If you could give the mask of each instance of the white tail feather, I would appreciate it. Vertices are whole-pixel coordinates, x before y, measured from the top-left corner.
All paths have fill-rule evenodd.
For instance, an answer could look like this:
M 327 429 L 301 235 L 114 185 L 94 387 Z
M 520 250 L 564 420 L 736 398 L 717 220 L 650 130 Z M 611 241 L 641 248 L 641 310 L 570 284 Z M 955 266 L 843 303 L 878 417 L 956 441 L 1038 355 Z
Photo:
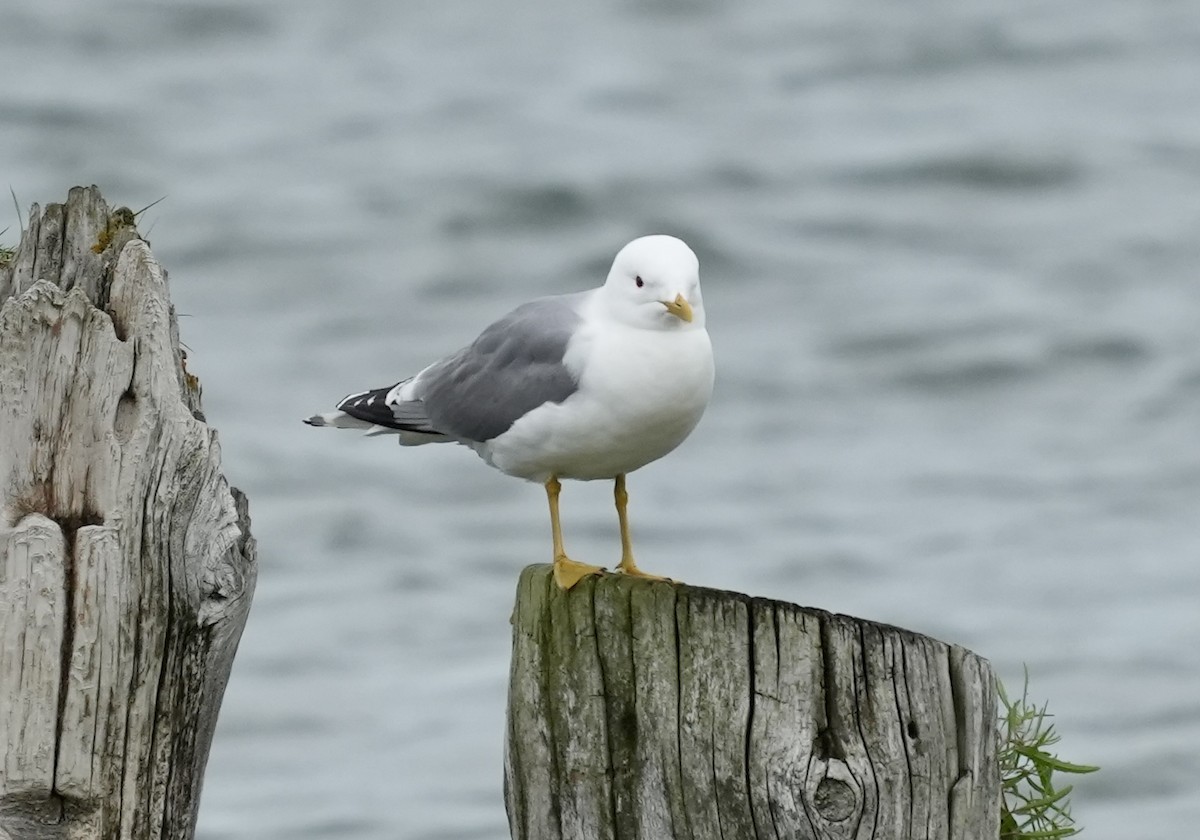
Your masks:
M 341 411 L 335 411 L 322 414 L 315 415 L 303 421 L 310 425 L 319 427 L 324 426 L 339 428 L 376 429 L 375 424 L 355 418 Z

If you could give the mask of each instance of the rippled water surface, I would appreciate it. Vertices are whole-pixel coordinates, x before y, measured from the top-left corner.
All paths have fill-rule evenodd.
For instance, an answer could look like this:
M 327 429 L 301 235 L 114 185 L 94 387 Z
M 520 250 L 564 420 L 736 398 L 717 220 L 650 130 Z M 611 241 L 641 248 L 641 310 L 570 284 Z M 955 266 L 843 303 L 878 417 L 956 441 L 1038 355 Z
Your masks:
M 199 833 L 204 840 L 505 838 L 500 776 L 509 615 L 517 570 L 550 552 L 542 490 L 500 476 L 458 447 L 401 450 L 382 441 L 313 431 L 297 421 L 353 389 L 387 384 L 467 341 L 490 319 L 530 296 L 596 286 L 618 246 L 641 232 L 675 232 L 699 252 L 720 380 L 708 416 L 681 450 L 631 477 L 632 518 L 643 565 L 664 574 L 890 622 L 963 644 L 990 658 L 1011 687 L 1028 664 L 1035 698 L 1050 700 L 1068 758 L 1105 767 L 1079 782 L 1074 810 L 1092 840 L 1191 836 L 1200 820 L 1200 13 L 1196 2 L 713 2 L 492 3 L 94 3 L 66 0 L 5 8 L 0 33 L 0 170 L 23 204 L 62 200 L 73 183 L 99 183 L 109 201 L 139 207 L 167 194 L 142 222 L 167 269 L 210 421 L 220 430 L 228 476 L 248 492 L 262 559 L 259 586 L 209 762 Z M 569 547 L 583 560 L 614 561 L 618 548 L 608 486 L 568 485 L 563 496 Z

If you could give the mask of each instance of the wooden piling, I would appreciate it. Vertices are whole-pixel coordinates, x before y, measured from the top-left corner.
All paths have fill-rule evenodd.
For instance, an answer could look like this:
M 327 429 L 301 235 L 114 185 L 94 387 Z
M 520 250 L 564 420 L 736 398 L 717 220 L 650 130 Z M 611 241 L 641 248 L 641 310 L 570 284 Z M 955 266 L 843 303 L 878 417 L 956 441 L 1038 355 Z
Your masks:
M 969 651 L 894 627 L 740 594 L 611 575 L 587 578 L 568 593 L 554 585 L 550 566 L 531 566 L 520 577 L 514 616 L 505 762 L 505 797 L 513 840 L 787 840 L 811 838 L 994 840 L 998 835 L 1000 786 L 996 754 L 996 690 L 990 664 Z
M 164 272 L 136 231 L 134 215 L 125 208 L 111 212 L 95 187 L 71 189 L 67 203 L 34 208 L 14 259 L 0 268 L 0 756 L 0 840 L 192 838 L 205 763 L 222 696 L 253 593 L 256 566 L 245 498 L 222 477 L 216 433 L 203 421 L 198 380 L 186 371 Z

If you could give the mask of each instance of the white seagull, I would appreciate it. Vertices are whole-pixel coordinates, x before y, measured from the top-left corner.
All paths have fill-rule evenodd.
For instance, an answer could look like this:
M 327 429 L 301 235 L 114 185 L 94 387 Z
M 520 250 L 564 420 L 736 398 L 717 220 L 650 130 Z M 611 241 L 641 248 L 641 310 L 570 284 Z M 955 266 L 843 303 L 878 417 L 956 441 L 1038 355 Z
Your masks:
M 649 578 L 634 562 L 627 515 L 626 474 L 668 454 L 695 428 L 709 401 L 714 381 L 713 355 L 705 323 L 696 256 L 682 240 L 661 234 L 637 238 L 618 252 L 604 285 L 590 291 L 542 298 L 525 303 L 486 328 L 472 344 L 392 386 L 349 395 L 331 412 L 306 419 L 309 425 L 365 429 L 368 434 L 396 434 L 402 446 L 454 441 L 470 447 L 489 464 L 506 474 L 544 484 L 549 501 L 555 581 L 565 590 L 605 568 L 571 560 L 564 551 L 559 514 L 560 479 L 613 479 L 622 546 L 619 571 Z

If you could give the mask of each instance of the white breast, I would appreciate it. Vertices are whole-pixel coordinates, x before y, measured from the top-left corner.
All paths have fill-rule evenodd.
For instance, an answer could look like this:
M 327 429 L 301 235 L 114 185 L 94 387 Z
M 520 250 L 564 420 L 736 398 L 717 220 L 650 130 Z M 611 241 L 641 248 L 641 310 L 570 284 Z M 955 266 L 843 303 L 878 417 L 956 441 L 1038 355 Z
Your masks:
M 681 443 L 696 426 L 711 397 L 714 373 L 711 343 L 704 329 L 652 330 L 608 325 L 602 330 L 585 330 L 573 341 L 566 361 L 580 376 L 579 390 L 561 404 L 547 404 L 527 414 L 496 439 L 476 447 L 482 457 L 505 473 L 542 482 L 552 475 L 581 480 L 601 479 L 632 471 L 668 453 Z

